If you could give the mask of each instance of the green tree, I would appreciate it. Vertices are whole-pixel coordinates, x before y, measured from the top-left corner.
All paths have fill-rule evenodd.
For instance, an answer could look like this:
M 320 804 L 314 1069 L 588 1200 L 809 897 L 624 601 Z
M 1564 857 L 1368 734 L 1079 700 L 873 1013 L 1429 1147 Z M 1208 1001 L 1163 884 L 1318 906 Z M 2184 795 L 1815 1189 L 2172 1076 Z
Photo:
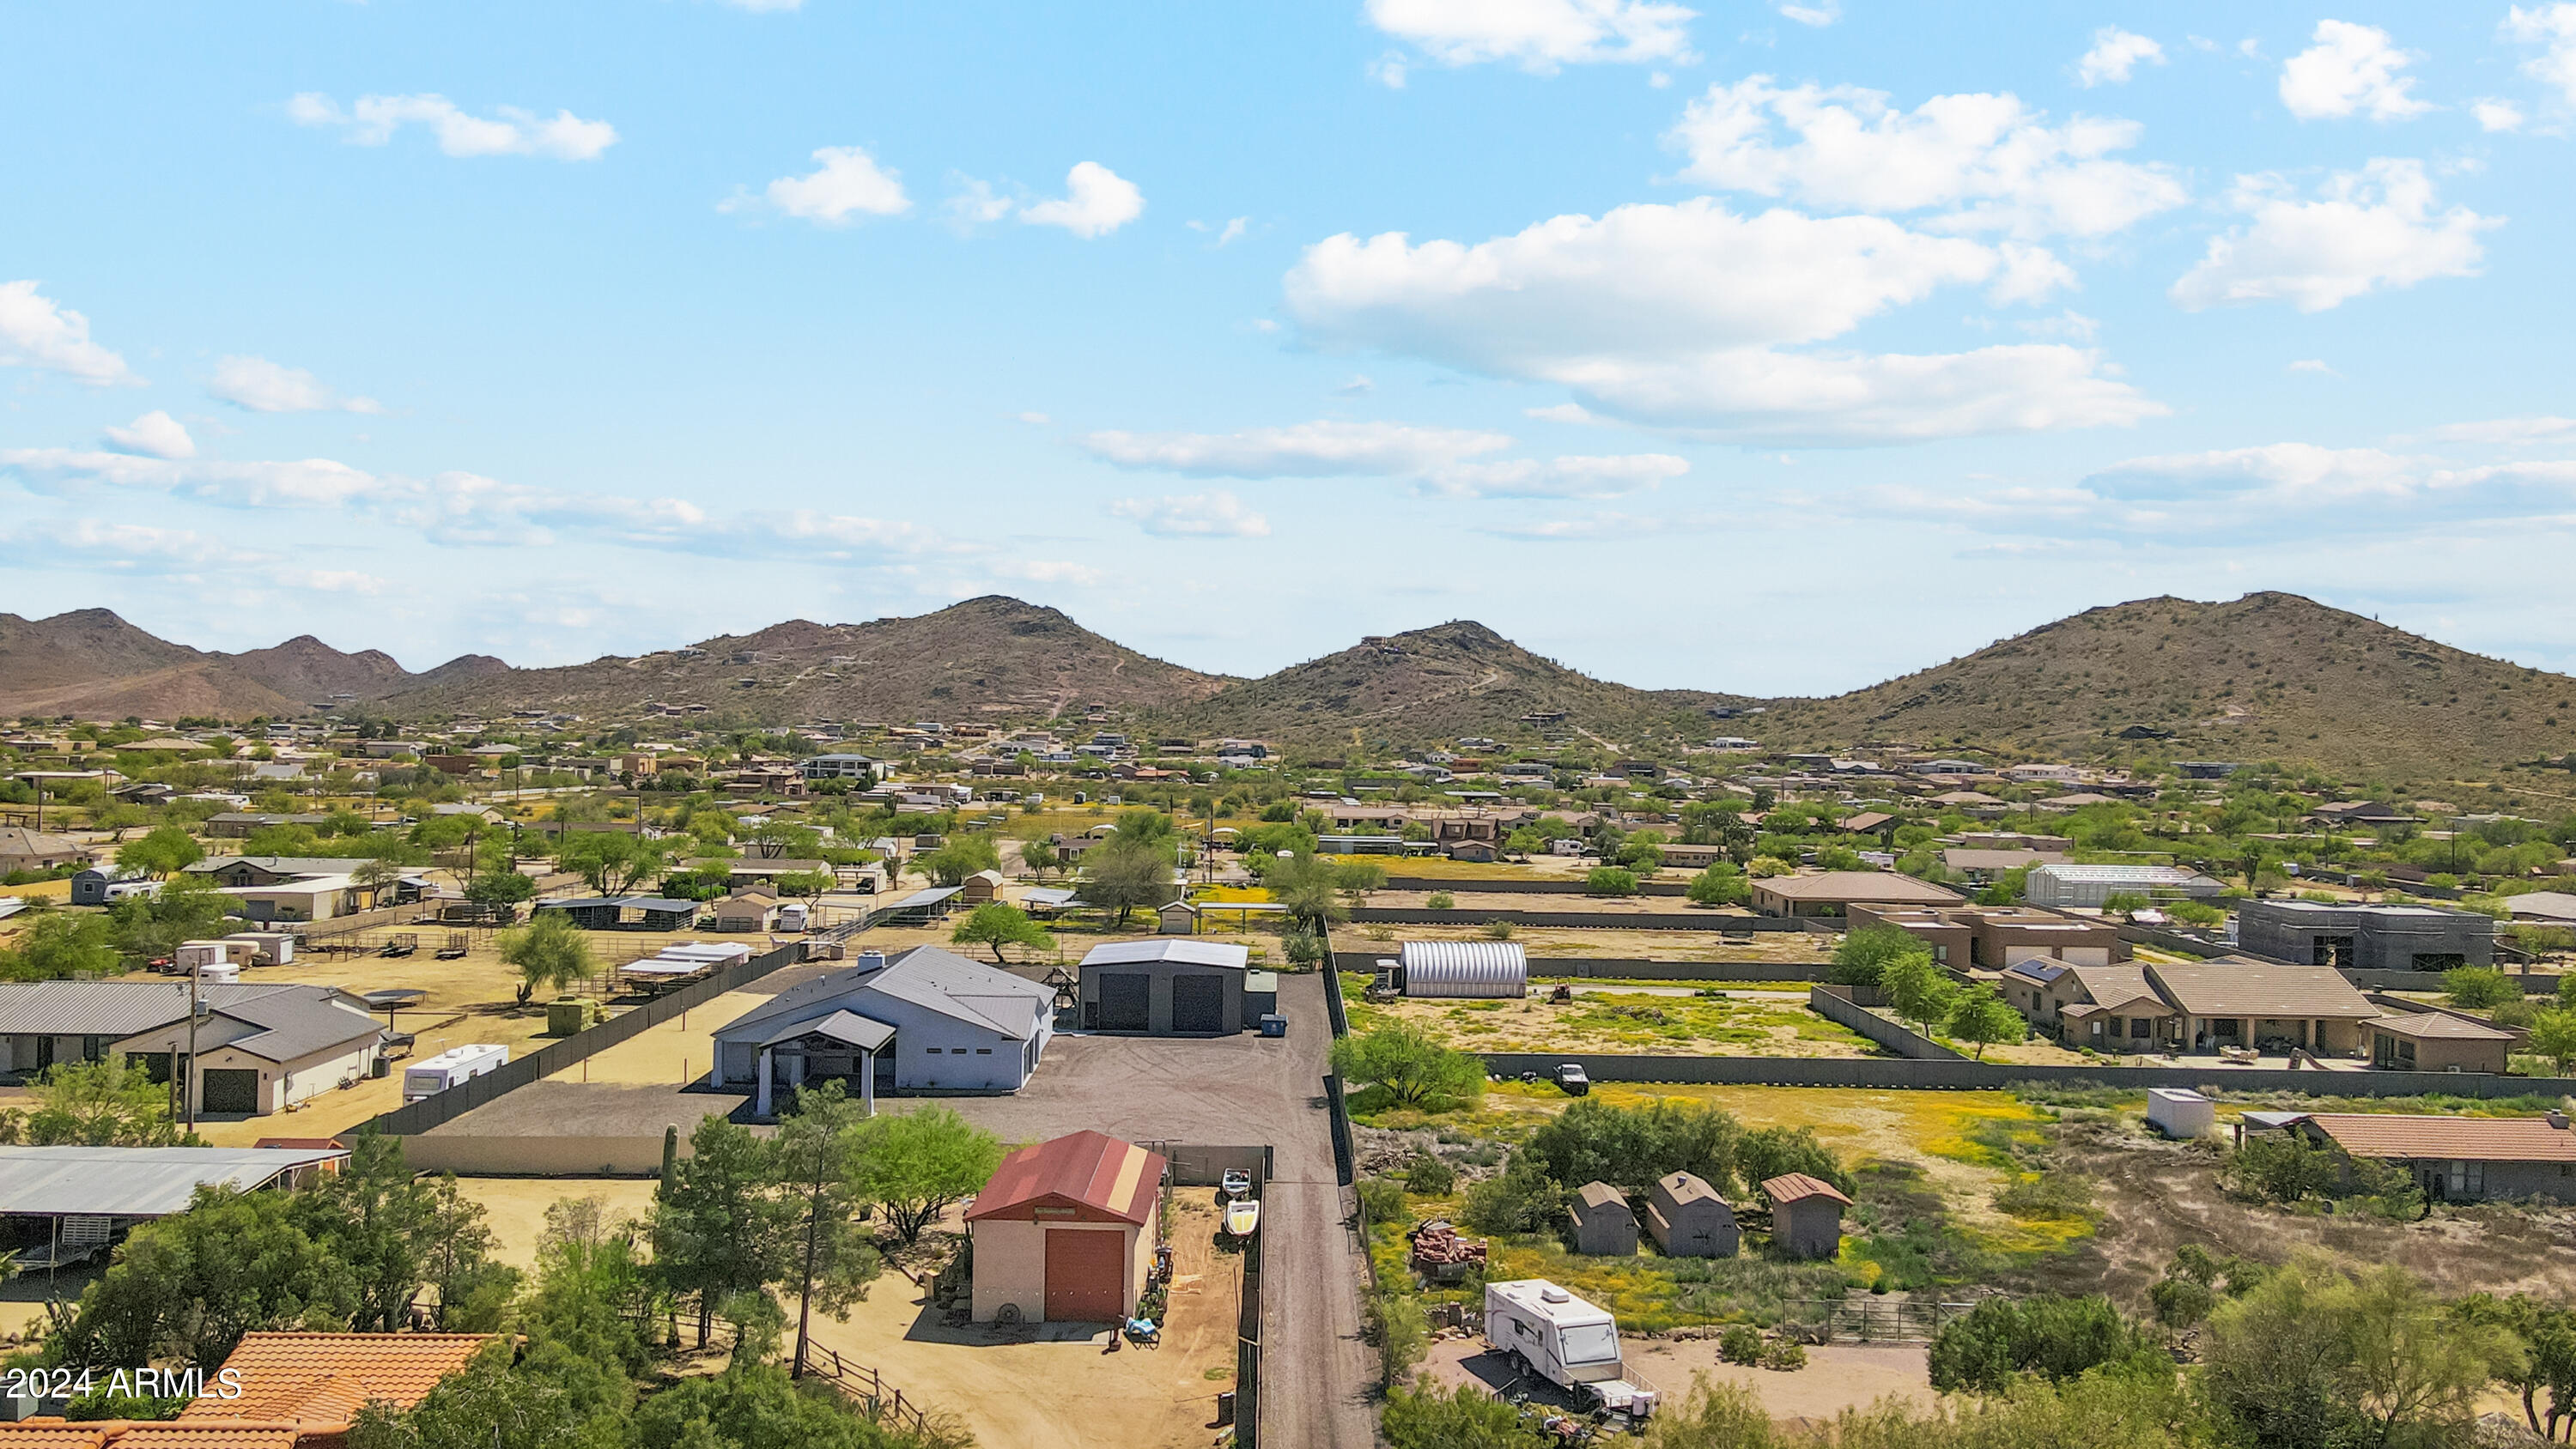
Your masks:
M 299 1225 L 299 1204 L 289 1194 L 201 1187 L 187 1210 L 136 1227 L 103 1274 L 83 1291 L 77 1305 L 47 1338 L 46 1358 L 61 1365 L 107 1370 L 174 1358 L 213 1373 L 249 1330 L 337 1331 L 347 1328 L 358 1299 L 354 1273 Z
M 517 1006 L 525 1009 L 538 987 L 551 986 L 559 992 L 593 973 L 597 966 L 585 932 L 561 912 L 543 911 L 525 926 L 512 927 L 497 934 L 499 959 L 519 970 L 521 979 L 516 989 Z
M 1420 1027 L 1400 1022 L 1334 1041 L 1330 1050 L 1331 1069 L 1346 1083 L 1383 1088 L 1396 1106 L 1424 1107 L 1435 1101 L 1471 1104 L 1481 1097 L 1485 1081 L 1484 1065 L 1478 1057 L 1446 1047 Z
M 1988 1298 L 1938 1331 L 1929 1351 L 1929 1374 L 1933 1387 L 1944 1392 L 1967 1390 L 1990 1394 L 2003 1391 L 2018 1374 L 2034 1373 L 2055 1381 L 2070 1380 L 2103 1365 L 2151 1358 L 2161 1353 L 2130 1325 L 2105 1298 L 2043 1295 L 2026 1299 Z
M 806 1356 L 810 1315 L 817 1308 L 844 1322 L 883 1268 L 869 1229 L 859 1221 L 859 1210 L 868 1199 L 863 1129 L 879 1119 L 862 1119 L 860 1105 L 847 1099 L 840 1081 L 798 1091 L 793 1110 L 782 1119 L 772 1155 L 781 1199 L 788 1205 L 788 1270 L 779 1281 L 796 1284 L 799 1309 L 797 1372 L 801 1376 Z
M 1686 897 L 1693 904 L 1706 907 L 1718 907 L 1744 904 L 1750 900 L 1750 886 L 1740 869 L 1727 862 L 1714 863 L 1693 876 L 1687 888 Z
M 648 1227 L 654 1274 L 668 1291 L 696 1308 L 698 1345 L 705 1346 L 717 1305 L 735 1293 L 755 1291 L 785 1275 L 797 1205 L 782 1201 L 770 1190 L 778 1175 L 772 1143 L 720 1116 L 707 1116 L 691 1133 L 692 1154 L 678 1159 L 657 1192 Z
M 1639 1107 L 1613 1106 L 1599 1097 L 1582 1097 L 1532 1132 L 1523 1153 L 1559 1183 L 1571 1187 L 1599 1179 L 1628 1191 L 1643 1191 L 1657 1179 L 1674 1172 L 1690 1171 L 1723 1193 L 1735 1177 L 1744 1131 L 1730 1113 L 1684 1101 L 1663 1098 Z
M 1587 872 L 1585 884 L 1587 893 L 1595 896 L 1620 897 L 1636 895 L 1639 881 L 1633 871 L 1619 866 L 1600 866 Z
M 1915 955 L 1901 956 L 1887 963 L 1881 974 L 1881 988 L 1891 1008 L 1905 1021 L 1914 1022 L 1928 1034 L 1931 1023 L 1945 1019 L 1956 996 L 1956 987 L 1948 975 L 1935 965 L 1928 951 Z
M 1932 959 L 1927 944 L 1897 926 L 1874 924 L 1849 931 L 1837 946 L 1828 978 L 1831 982 L 1870 992 L 1883 992 L 1882 976 L 1888 965 L 1898 959 L 1919 956 L 1928 966 Z
M 2102 909 L 2107 913 L 2127 915 L 2149 908 L 2151 902 L 2145 894 L 2134 892 L 2113 892 L 2106 897 Z
M 121 964 L 110 921 L 100 916 L 46 909 L 31 916 L 27 926 L 10 946 L 0 947 L 0 979 L 12 981 L 40 981 L 95 977 L 115 973 Z
M 229 910 L 237 909 L 240 901 L 220 890 L 208 875 L 183 873 L 165 879 L 156 893 L 127 896 L 110 907 L 106 914 L 120 951 L 146 960 L 168 957 L 181 942 L 218 934 Z
M 983 871 L 1000 871 L 1000 860 L 996 838 L 983 832 L 952 836 L 936 849 L 916 858 L 915 869 L 925 869 L 935 884 L 943 886 L 961 885 L 968 878 Z
M 164 825 L 155 828 L 144 836 L 123 846 L 117 853 L 117 864 L 124 870 L 141 872 L 155 878 L 167 877 L 205 859 L 205 849 L 183 828 L 176 825 Z
M 1346 915 L 1336 900 L 1338 881 L 1335 866 L 1312 854 L 1299 853 L 1285 859 L 1271 856 L 1260 877 L 1276 901 L 1286 906 L 1291 921 L 1318 935 L 1332 922 Z
M 2461 1442 L 2476 1415 L 2478 1401 L 2513 1350 L 2503 1330 L 2449 1313 L 2411 1273 L 2393 1265 L 2351 1268 L 2322 1255 L 2307 1255 L 2269 1276 L 2253 1291 L 2214 1310 L 2201 1349 L 2201 1388 L 2213 1406 L 2250 1442 L 2265 1445 L 2431 1445 Z
M 1066 868 L 1066 857 L 1049 841 L 1041 839 L 1021 842 L 1019 853 L 1023 865 L 1042 880 L 1051 872 Z
M 1364 903 L 1370 893 L 1384 888 L 1388 879 L 1388 873 L 1384 867 L 1374 862 L 1355 861 L 1341 864 L 1333 868 L 1334 886 L 1355 903 Z
M 2301 1134 L 2286 1131 L 2248 1135 L 2243 1146 L 2230 1153 L 2219 1171 L 2223 1183 L 2242 1195 L 2281 1205 L 2293 1204 L 2313 1195 L 2325 1195 L 2341 1181 L 2345 1159 L 2335 1150 L 2310 1145 Z
M 2551 1059 L 2558 1074 L 2565 1077 L 2572 1062 L 2576 1062 L 2576 1010 L 2556 1008 L 2541 1010 L 2533 1020 L 2527 1045 L 2531 1051 Z
M 983 1189 L 998 1166 L 1004 1151 L 998 1138 L 947 1107 L 933 1106 L 914 1112 L 884 1115 L 866 1120 L 857 1130 L 858 1182 L 868 1198 L 880 1204 L 888 1222 L 909 1245 L 952 1204 Z
M 1517 1152 L 1507 1161 L 1504 1172 L 1471 1185 L 1462 1203 L 1461 1218 L 1473 1230 L 1499 1236 L 1550 1231 L 1562 1221 L 1566 1208 L 1566 1190 L 1533 1155 Z
M 2462 966 L 2449 969 L 2442 974 L 2445 997 L 2451 1005 L 2468 1010 L 2487 1009 L 2521 997 L 2520 988 L 2502 971 L 2492 967 Z
M 435 1325 L 439 1331 L 490 1332 L 498 1328 L 503 1308 L 516 1292 L 521 1276 L 517 1269 L 492 1257 L 496 1241 L 486 1222 L 486 1209 L 462 1194 L 456 1176 L 450 1171 L 424 1181 L 422 1276 L 437 1298 Z
M 515 905 L 532 899 L 536 893 L 535 881 L 515 869 L 485 870 L 473 876 L 463 888 L 466 900 L 488 906 Z
M 2019 1012 L 2000 997 L 1990 985 L 1979 983 L 1958 995 L 1947 1015 L 1946 1030 L 1953 1039 L 1975 1043 L 1978 1061 L 1989 1044 L 2021 1042 L 2027 1034 L 2025 1022 Z
M 1017 945 L 1040 951 L 1053 951 L 1057 940 L 1016 906 L 995 902 L 977 906 L 951 933 L 951 944 L 989 945 L 997 965 L 1007 964 L 1002 949 L 1005 945 Z
M 561 869 L 579 874 L 593 891 L 609 896 L 628 894 L 644 881 L 660 874 L 669 862 L 669 848 L 662 842 L 619 831 L 567 831 L 557 849 L 556 862 Z
M 142 1070 L 129 1066 L 122 1055 L 113 1055 L 96 1063 L 61 1063 L 47 1069 L 34 1083 L 30 1108 L 0 1112 L 0 1142 L 41 1146 L 66 1145 L 143 1147 L 177 1145 L 184 1140 L 171 1115 L 168 1087 L 153 1083 Z
M 1084 851 L 1080 899 L 1092 907 L 1116 911 L 1115 926 L 1122 929 L 1134 907 L 1159 907 L 1174 898 L 1176 888 L 1173 882 L 1174 867 L 1167 853 L 1152 845 L 1127 843 L 1114 836 Z
M 1765 1180 L 1799 1172 L 1829 1183 L 1849 1195 L 1855 1188 L 1854 1178 L 1816 1136 L 1812 1128 L 1775 1126 L 1747 1131 L 1737 1148 L 1736 1174 L 1748 1194 Z
M 359 1295 L 352 1326 L 361 1331 L 391 1332 L 408 1325 L 410 1309 L 422 1289 L 434 1239 L 442 1229 L 471 1235 L 479 1224 L 480 1210 L 461 1202 L 449 1218 L 441 1220 L 439 1195 L 406 1165 L 399 1140 L 369 1128 L 351 1142 L 351 1155 L 338 1172 L 324 1176 L 313 1190 L 297 1195 L 298 1217 L 308 1235 L 350 1269 Z M 459 1250 L 476 1258 L 469 1243 Z

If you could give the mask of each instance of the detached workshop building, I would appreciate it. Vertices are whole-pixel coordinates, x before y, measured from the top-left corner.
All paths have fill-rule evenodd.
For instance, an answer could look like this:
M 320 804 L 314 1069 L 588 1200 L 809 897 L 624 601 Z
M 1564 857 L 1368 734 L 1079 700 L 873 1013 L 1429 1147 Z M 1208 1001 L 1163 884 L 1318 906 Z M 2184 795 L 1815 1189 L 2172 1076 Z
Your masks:
M 2420 905 L 2336 904 L 2289 900 L 2246 900 L 2237 907 L 2238 944 L 2243 950 L 2277 960 L 2349 970 L 2403 970 L 2437 972 L 2461 966 L 2486 966 L 2492 964 L 2495 921 L 2478 913 Z
M 1159 1194 L 1167 1163 L 1160 1154 L 1087 1129 L 1009 1153 L 966 1214 L 972 1253 L 971 1319 L 976 1322 L 1122 1322 L 1134 1313 L 1150 1270 Z
M 1187 938 L 1158 939 L 1102 945 L 1089 951 L 1078 966 L 1079 1019 L 1084 1030 L 1170 1035 L 1220 1035 L 1241 1032 L 1261 1014 L 1252 1008 L 1248 949 L 1241 945 Z

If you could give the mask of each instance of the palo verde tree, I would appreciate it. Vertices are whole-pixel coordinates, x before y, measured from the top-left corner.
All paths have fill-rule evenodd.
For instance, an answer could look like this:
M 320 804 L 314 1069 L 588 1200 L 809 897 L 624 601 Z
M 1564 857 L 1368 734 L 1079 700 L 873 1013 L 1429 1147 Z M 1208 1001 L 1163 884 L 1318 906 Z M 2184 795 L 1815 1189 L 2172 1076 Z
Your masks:
M 856 1131 L 857 1183 L 866 1196 L 880 1205 L 889 1224 L 908 1245 L 951 1204 L 982 1189 L 1000 1163 L 1003 1149 L 999 1139 L 947 1107 L 933 1106 L 914 1112 L 884 1115 L 866 1120 Z
M 500 960 L 519 969 L 521 979 L 516 990 L 517 1005 L 524 1009 L 539 986 L 551 986 L 559 992 L 597 969 L 586 933 L 561 912 L 540 912 L 530 923 L 500 932 L 497 943 Z
M 951 944 L 985 945 L 991 948 L 996 965 L 1006 964 L 1002 948 L 1007 945 L 1018 945 L 1036 951 L 1053 951 L 1057 940 L 1017 907 L 996 902 L 977 906 L 951 933 Z
M 1335 1041 L 1329 1051 L 1332 1070 L 1347 1083 L 1384 1089 L 1396 1106 L 1425 1107 L 1434 1101 L 1471 1104 L 1481 1097 L 1485 1082 L 1484 1065 L 1476 1056 L 1446 1047 L 1417 1025 L 1396 1023 Z

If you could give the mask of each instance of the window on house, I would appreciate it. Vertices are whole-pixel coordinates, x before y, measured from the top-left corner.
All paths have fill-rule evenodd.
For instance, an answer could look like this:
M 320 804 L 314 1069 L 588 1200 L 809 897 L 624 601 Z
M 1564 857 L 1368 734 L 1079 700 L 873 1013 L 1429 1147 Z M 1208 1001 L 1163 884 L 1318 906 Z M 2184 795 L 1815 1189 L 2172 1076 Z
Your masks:
M 2448 1165 L 2446 1188 L 2446 1196 L 2456 1200 L 2483 1198 L 2483 1162 L 2452 1161 Z
M 975 1048 L 976 1054 L 988 1055 L 992 1053 L 992 1048 Z
M 2132 1039 L 2147 1039 L 2151 1033 L 2151 1021 L 2146 1018 L 2130 1018 L 2128 1033 Z

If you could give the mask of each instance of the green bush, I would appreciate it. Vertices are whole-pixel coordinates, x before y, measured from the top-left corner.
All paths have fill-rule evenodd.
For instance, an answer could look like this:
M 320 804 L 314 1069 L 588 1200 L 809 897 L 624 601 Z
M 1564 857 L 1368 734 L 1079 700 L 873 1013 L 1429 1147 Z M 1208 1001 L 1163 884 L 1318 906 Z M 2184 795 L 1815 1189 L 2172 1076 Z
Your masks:
M 1356 1190 L 1361 1208 L 1371 1222 L 1400 1223 L 1406 1215 L 1405 1184 L 1393 1178 L 1372 1177 L 1362 1179 L 1357 1183 Z
M 1726 1329 L 1719 1338 L 1717 1351 L 1720 1361 L 1741 1364 L 1754 1364 L 1760 1359 L 1764 1347 L 1761 1334 L 1751 1326 L 1735 1325 Z
M 1446 1196 L 1455 1189 L 1456 1171 L 1436 1154 L 1425 1153 L 1416 1157 L 1409 1166 L 1405 1175 L 1405 1186 L 1409 1192 L 1424 1196 Z
M 1593 868 L 1586 876 L 1586 893 L 1597 896 L 1622 897 L 1636 895 L 1638 887 L 1637 875 L 1631 870 L 1613 865 Z
M 1929 1354 L 1929 1379 L 1936 1390 L 1999 1393 L 2019 1374 L 2034 1373 L 2056 1382 L 2074 1379 L 2101 1365 L 2152 1356 L 2156 1352 L 2106 1298 L 2044 1295 L 2021 1300 L 1990 1298 L 1942 1328 L 1935 1338 Z
M 2446 997 L 2453 1006 L 2472 1010 L 2490 1008 L 2510 1000 L 2518 1000 L 2521 994 L 2514 982 L 2501 970 L 2492 967 L 2460 966 L 2443 972 L 2443 984 Z
M 2220 1172 L 2221 1182 L 2242 1196 L 2281 1205 L 2293 1204 L 2310 1196 L 2325 1196 L 2341 1181 L 2344 1158 L 2338 1153 L 2309 1145 L 2304 1138 L 2289 1132 L 2249 1135 L 2243 1146 L 2230 1153 Z
M 1807 1355 L 1802 1345 L 1790 1340 L 1782 1340 L 1765 1347 L 1758 1360 L 1758 1366 L 1768 1370 L 1787 1372 L 1803 1369 L 1807 1363 Z
M 1494 1237 L 1552 1231 L 1565 1210 L 1565 1191 L 1528 1153 L 1514 1155 L 1501 1175 L 1475 1183 L 1466 1194 L 1460 1217 L 1471 1229 Z
M 1454 895 L 1446 891 L 1435 891 L 1427 897 L 1425 903 L 1426 908 L 1437 910 L 1445 910 L 1454 909 L 1456 904 Z

